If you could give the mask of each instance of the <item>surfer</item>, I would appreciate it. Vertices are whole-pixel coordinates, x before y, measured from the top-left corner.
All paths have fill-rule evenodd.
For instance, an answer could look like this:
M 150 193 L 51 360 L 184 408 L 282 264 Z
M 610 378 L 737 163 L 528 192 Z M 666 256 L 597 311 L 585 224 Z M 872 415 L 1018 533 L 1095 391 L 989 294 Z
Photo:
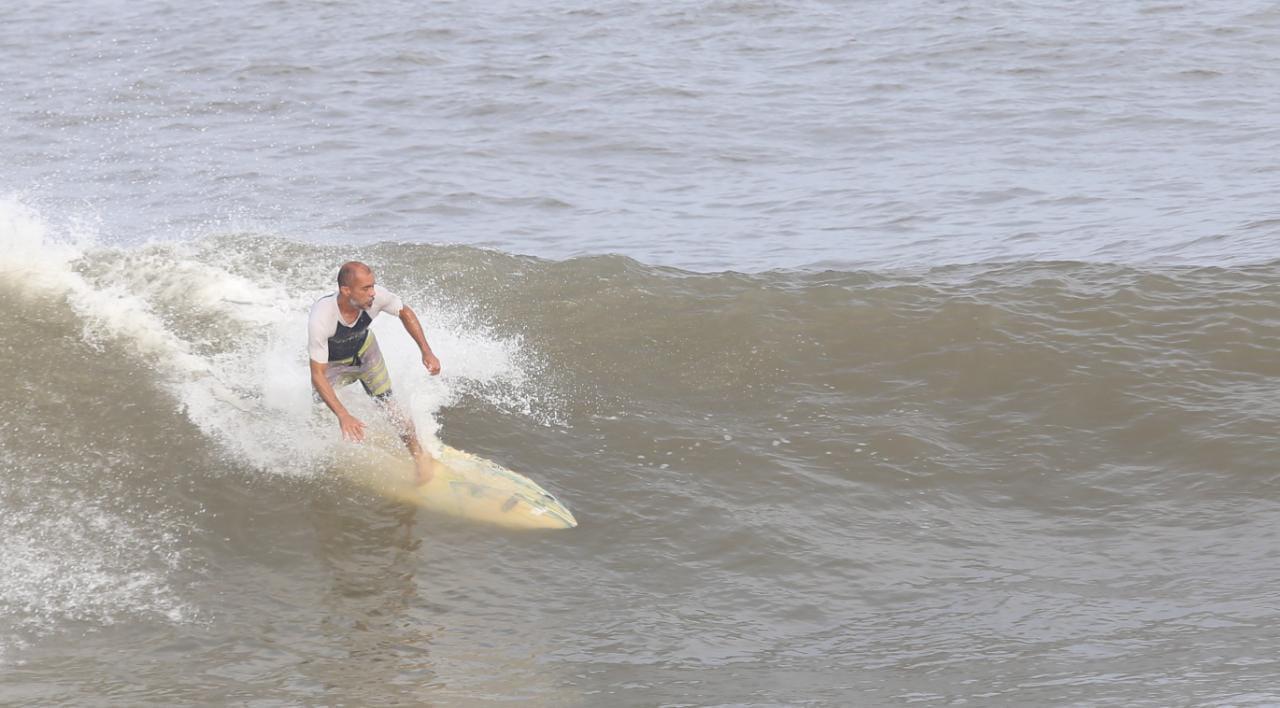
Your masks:
M 363 441 L 365 424 L 350 413 L 336 396 L 335 387 L 358 381 L 390 418 L 415 461 L 418 484 L 426 484 L 433 475 L 434 459 L 421 446 L 411 420 L 393 399 L 389 375 L 375 337 L 369 327 L 374 317 L 384 312 L 398 317 L 421 351 L 423 365 L 431 375 L 439 375 L 441 365 L 428 344 L 416 313 L 396 295 L 376 284 L 372 270 L 364 263 L 353 261 L 342 264 L 338 274 L 338 292 L 320 298 L 311 308 L 308 327 L 311 380 L 316 393 L 337 417 L 344 439 Z

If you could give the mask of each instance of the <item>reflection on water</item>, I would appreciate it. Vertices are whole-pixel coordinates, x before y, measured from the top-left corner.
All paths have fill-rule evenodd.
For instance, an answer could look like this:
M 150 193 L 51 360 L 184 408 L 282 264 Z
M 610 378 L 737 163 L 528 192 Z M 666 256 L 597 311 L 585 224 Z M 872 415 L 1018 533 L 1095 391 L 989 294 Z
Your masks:
M 303 666 L 303 673 L 331 694 L 334 690 L 354 696 L 394 696 L 402 700 L 427 701 L 442 687 L 431 657 L 431 646 L 440 629 L 435 620 L 422 616 L 431 588 L 429 579 L 417 577 L 426 567 L 425 542 L 416 535 L 419 511 L 408 505 L 365 499 L 370 505 L 335 505 L 314 515 L 318 557 L 329 577 L 330 586 L 321 603 L 322 612 L 315 641 L 330 651 Z

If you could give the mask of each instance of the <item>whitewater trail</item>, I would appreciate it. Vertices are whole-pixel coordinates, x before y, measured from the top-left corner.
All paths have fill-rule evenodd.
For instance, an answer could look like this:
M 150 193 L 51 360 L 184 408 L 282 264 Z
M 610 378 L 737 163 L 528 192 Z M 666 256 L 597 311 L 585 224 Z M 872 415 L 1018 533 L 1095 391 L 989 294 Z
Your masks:
M 95 233 L 69 225 L 57 227 L 19 200 L 0 200 L 0 274 L 23 281 L 24 287 L 65 301 L 83 323 L 85 342 L 120 341 L 146 362 L 186 416 L 241 463 L 262 470 L 305 476 L 320 472 L 342 443 L 331 415 L 313 400 L 304 348 L 306 317 L 312 301 L 326 293 L 338 263 L 301 264 L 307 284 L 272 282 L 265 271 L 245 274 L 208 262 L 209 254 L 188 243 L 155 244 L 124 250 L 104 247 Z M 430 303 L 411 302 L 427 322 L 429 339 L 446 366 L 441 377 L 427 377 L 418 350 L 393 317 L 378 317 L 373 327 L 385 352 L 398 399 L 408 409 L 427 449 L 440 451 L 438 411 L 458 400 L 461 388 L 498 382 L 496 390 L 519 391 L 526 381 L 519 337 L 498 337 L 481 327 L 468 326 L 465 315 L 433 307 Z M 340 393 L 349 407 L 368 424 L 381 425 L 380 413 L 353 389 Z

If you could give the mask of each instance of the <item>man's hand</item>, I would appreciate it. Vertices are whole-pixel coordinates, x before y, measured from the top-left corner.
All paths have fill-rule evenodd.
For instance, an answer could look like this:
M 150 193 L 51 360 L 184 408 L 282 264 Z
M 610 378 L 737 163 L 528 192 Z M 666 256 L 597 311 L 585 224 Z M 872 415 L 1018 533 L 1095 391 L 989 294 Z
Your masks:
M 339 415 L 339 423 L 344 438 L 351 441 L 358 442 L 363 442 L 365 424 L 361 421 L 353 416 L 349 415 Z
M 438 375 L 441 369 L 441 365 L 437 357 L 431 353 L 423 354 L 422 362 L 431 375 Z
M 423 353 L 422 361 L 425 367 L 431 375 L 438 375 L 441 367 L 438 359 L 431 351 L 427 343 L 421 324 L 413 310 L 408 305 L 403 305 L 400 310 L 399 317 L 408 333 Z

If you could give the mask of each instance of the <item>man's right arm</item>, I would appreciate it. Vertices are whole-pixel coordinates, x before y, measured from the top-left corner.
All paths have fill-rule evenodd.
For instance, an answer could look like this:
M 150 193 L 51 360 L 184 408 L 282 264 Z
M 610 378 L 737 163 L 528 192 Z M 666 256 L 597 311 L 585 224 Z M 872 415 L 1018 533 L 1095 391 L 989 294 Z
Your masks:
M 363 422 L 351 415 L 338 398 L 326 375 L 327 364 L 310 359 L 309 362 L 313 387 L 325 403 L 334 413 L 338 418 L 340 427 L 344 438 L 358 442 L 363 440 L 364 434 L 364 426 Z

